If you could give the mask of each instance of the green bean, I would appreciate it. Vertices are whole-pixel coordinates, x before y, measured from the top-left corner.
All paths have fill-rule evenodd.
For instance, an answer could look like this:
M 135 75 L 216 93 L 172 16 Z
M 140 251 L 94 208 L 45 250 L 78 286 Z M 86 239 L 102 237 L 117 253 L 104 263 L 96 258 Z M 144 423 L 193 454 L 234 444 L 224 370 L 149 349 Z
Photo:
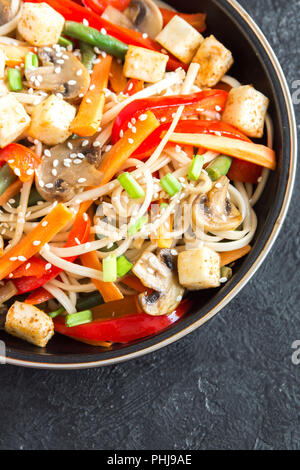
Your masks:
M 96 29 L 86 26 L 81 23 L 70 21 L 65 21 L 64 33 L 68 36 L 83 41 L 93 46 L 99 47 L 101 50 L 106 52 L 120 59 L 124 59 L 128 49 L 128 45 L 122 42 L 107 34 L 103 34 Z
M 84 42 L 85 41 L 79 41 L 79 45 L 81 53 L 81 60 L 83 64 L 89 71 L 93 69 L 94 61 L 96 58 L 96 54 L 95 54 L 93 46 Z

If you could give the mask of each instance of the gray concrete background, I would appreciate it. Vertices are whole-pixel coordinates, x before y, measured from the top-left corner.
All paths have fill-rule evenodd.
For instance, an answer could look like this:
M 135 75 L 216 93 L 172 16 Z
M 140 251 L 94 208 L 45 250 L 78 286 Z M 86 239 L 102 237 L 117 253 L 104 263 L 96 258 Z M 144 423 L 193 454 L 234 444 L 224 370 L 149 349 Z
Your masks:
M 292 342 L 300 338 L 299 309 L 300 305 L 299 273 L 300 245 L 299 230 L 300 210 L 299 205 L 300 189 L 297 183 L 289 215 L 280 236 L 267 260 L 253 279 L 223 312 L 202 328 L 180 341 L 156 353 L 131 362 L 107 368 L 82 371 L 62 372 L 31 370 L 6 366 L 0 366 L 0 449 L 260 449 L 300 449 L 300 367 L 292 364 Z M 276 52 L 285 72 L 291 89 L 294 80 L 300 79 L 300 42 L 299 38 L 300 0 L 239 0 L 261 27 Z M 300 123 L 300 104 L 295 109 Z

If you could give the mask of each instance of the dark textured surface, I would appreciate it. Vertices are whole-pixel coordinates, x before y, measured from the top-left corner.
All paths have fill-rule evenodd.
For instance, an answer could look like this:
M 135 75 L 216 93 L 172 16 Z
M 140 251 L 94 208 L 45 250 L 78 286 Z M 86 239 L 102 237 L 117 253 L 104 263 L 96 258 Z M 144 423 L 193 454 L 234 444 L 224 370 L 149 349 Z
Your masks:
M 61 372 L 32 370 L 6 366 L 0 367 L 0 449 L 205 449 L 300 449 L 300 366 L 291 364 L 292 343 L 300 337 L 299 311 L 300 307 L 299 268 L 300 253 L 299 232 L 300 227 L 299 188 L 297 184 L 288 217 L 280 236 L 263 266 L 252 280 L 221 314 L 197 331 L 180 341 L 152 355 L 113 367 L 83 371 Z M 294 81 L 300 78 L 300 41 L 297 35 L 300 18 L 300 0 L 240 0 L 242 4 L 262 28 L 278 56 L 291 88 Z M 295 108 L 300 122 L 300 103 Z

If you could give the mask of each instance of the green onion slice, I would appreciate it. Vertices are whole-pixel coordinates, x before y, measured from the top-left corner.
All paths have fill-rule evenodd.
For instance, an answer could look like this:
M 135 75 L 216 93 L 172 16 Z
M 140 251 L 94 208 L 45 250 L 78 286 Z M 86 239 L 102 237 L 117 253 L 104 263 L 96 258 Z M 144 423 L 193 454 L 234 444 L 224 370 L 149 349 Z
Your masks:
M 163 177 L 160 181 L 160 184 L 167 193 L 172 197 L 181 191 L 182 187 L 181 183 L 170 173 L 169 173 Z
M 65 310 L 63 307 L 59 308 L 58 310 L 48 313 L 48 315 L 52 318 L 54 318 L 62 314 Z
M 188 179 L 192 180 L 193 181 L 197 181 L 199 178 L 203 167 L 204 161 L 204 156 L 202 155 L 197 155 L 193 157 L 192 163 L 189 170 L 188 175 Z
M 112 254 L 103 259 L 102 264 L 103 262 L 103 281 L 106 282 L 115 282 L 117 279 L 117 263 L 116 256 Z
M 133 264 L 123 255 L 117 258 L 117 276 L 120 278 L 127 274 L 132 268 Z
M 15 68 L 9 68 L 7 72 L 8 78 L 9 87 L 12 92 L 14 92 L 21 91 L 23 87 L 22 82 L 22 80 L 20 70 L 19 70 Z
M 84 310 L 86 311 L 79 312 L 72 314 L 68 314 L 65 319 L 65 323 L 67 327 L 72 327 L 92 322 L 93 319 L 91 310 Z
M 37 55 L 32 53 L 28 53 L 25 57 L 25 69 L 27 70 L 34 69 L 38 68 L 39 64 L 39 60 Z
M 128 228 L 128 234 L 132 236 L 133 235 L 139 231 L 142 227 L 142 226 L 146 224 L 148 220 L 148 217 L 146 216 L 142 216 L 142 217 L 138 219 L 135 223 Z
M 132 199 L 137 199 L 142 198 L 146 195 L 143 189 L 139 184 L 133 177 L 129 172 L 126 172 L 119 175 L 118 180 L 121 185 Z

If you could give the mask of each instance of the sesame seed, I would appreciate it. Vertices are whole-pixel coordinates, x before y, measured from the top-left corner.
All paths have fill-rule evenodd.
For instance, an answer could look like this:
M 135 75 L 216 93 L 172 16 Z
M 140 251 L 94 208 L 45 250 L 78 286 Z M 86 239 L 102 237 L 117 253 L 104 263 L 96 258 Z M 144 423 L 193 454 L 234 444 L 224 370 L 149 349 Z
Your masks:
M 16 168 L 15 168 L 14 172 L 19 178 L 21 175 L 20 169 Z
M 68 83 L 70 86 L 75 85 L 76 85 L 77 81 L 75 80 L 69 80 Z
M 224 283 L 227 282 L 228 279 L 225 277 L 221 277 L 220 279 L 220 283 Z
M 17 257 L 11 257 L 10 260 L 11 261 L 13 262 L 17 260 Z
M 52 174 L 53 176 L 57 176 L 57 170 L 56 169 L 52 169 Z
M 133 142 L 135 141 L 131 138 L 128 138 L 128 142 L 131 144 L 135 143 Z
M 88 219 L 88 216 L 85 212 L 83 215 L 84 222 L 85 221 L 89 220 Z
M 56 168 L 59 164 L 59 160 L 57 159 L 56 158 L 53 162 L 53 167 Z
M 44 227 L 46 227 L 48 225 L 48 221 L 44 220 L 41 225 Z
M 54 71 L 55 71 L 56 74 L 60 74 L 61 72 L 61 67 L 59 66 L 57 67 L 56 67 Z
M 86 103 L 91 104 L 89 103 L 93 103 L 92 102 L 90 98 L 87 98 L 86 101 Z
M 28 270 L 30 268 L 31 264 L 30 262 L 26 264 L 25 269 Z
M 76 74 L 77 76 L 81 76 L 83 73 L 82 69 L 79 69 Z
M 32 169 L 28 169 L 26 172 L 27 175 L 31 176 L 34 172 L 34 170 Z
M 80 245 L 80 242 L 78 238 L 76 236 L 75 239 L 76 244 Z
M 89 26 L 89 21 L 88 20 L 84 18 L 82 22 L 85 26 Z
M 86 182 L 86 178 L 79 178 L 78 181 L 79 184 Z
M 142 121 L 146 120 L 148 116 L 146 115 L 148 114 L 142 114 L 139 116 L 139 120 Z
M 19 257 L 18 255 L 18 260 L 22 262 L 25 262 L 27 260 L 24 256 L 20 255 Z
M 52 264 L 51 263 L 47 263 L 45 267 L 45 269 L 46 271 L 51 269 L 52 268 Z
M 96 86 L 94 85 L 96 84 L 92 84 L 90 87 L 90 90 L 94 90 Z
M 78 165 L 79 164 L 83 163 L 81 162 L 83 161 L 79 159 L 75 159 L 74 161 L 73 159 L 73 163 Z
M 93 147 L 99 147 L 100 146 L 100 142 L 99 141 L 95 141 L 93 144 Z
M 48 189 L 52 189 L 53 188 L 53 184 L 52 183 L 48 183 L 44 186 Z
M 82 147 L 84 147 L 88 145 L 89 144 L 89 140 L 84 140 L 82 143 Z
M 108 34 L 106 33 L 108 32 L 104 29 L 106 28 L 101 28 L 100 32 L 104 35 Z
M 39 246 L 41 243 L 42 242 L 38 240 L 34 240 L 36 241 L 33 241 L 33 245 L 35 246 Z
M 73 148 L 73 144 L 70 142 L 68 142 L 67 145 L 70 150 L 74 149 Z

